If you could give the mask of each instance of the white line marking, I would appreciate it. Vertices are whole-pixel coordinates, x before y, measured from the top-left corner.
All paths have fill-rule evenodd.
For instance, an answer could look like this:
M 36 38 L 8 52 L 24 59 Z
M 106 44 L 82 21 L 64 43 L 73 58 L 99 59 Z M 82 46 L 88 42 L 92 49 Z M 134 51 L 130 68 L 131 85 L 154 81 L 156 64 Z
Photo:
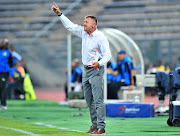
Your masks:
M 165 135 L 166 134 L 171 135 L 175 134 L 174 135 L 180 134 L 180 133 L 162 133 L 156 132 L 158 133 L 148 133 L 145 135 L 149 134 L 148 135 L 152 134 L 155 135 Z M 105 134 L 108 135 L 119 135 L 117 136 L 122 135 L 126 135 L 128 133 L 119 133 L 115 134 Z M 141 132 L 140 131 L 140 133 L 141 133 Z M 135 133 L 134 132 L 134 134 L 135 134 Z M 144 133 L 143 132 L 143 134 L 144 134 Z
M 57 127 L 52 125 L 47 125 L 43 123 L 35 123 L 35 125 L 45 126 L 51 128 L 55 128 L 65 130 L 76 132 L 82 132 L 84 131 L 75 130 L 71 130 L 68 128 Z M 147 134 L 158 134 L 162 135 L 167 134 L 180 134 L 178 133 L 162 133 L 156 132 L 152 133 L 153 132 Z M 115 136 L 118 135 L 116 136 L 120 135 L 124 135 L 127 133 L 117 133 L 113 134 L 104 134 L 107 135 L 113 135 Z
M 76 132 L 82 132 L 84 131 L 75 130 L 71 130 L 68 128 L 57 127 L 52 125 L 47 125 L 43 123 L 33 123 L 36 125 L 45 126 L 51 128 L 55 128 L 65 130 Z
M 20 132 L 26 134 L 33 136 L 42 136 L 40 135 L 34 134 L 34 133 L 22 130 L 18 129 L 12 128 L 1 126 L 0 127 L 1 128 L 8 129 Z
M 166 134 L 171 135 L 169 134 L 174 135 L 180 134 L 180 133 L 171 133 L 167 132 L 165 133 L 153 132 L 155 133 L 149 133 L 147 134 L 152 134 L 165 135 L 165 134 L 168 135 Z
M 107 135 L 111 135 L 109 136 L 115 135 L 119 136 L 120 135 L 126 135 L 123 133 L 124 134 L 119 133 L 117 134 L 104 134 Z

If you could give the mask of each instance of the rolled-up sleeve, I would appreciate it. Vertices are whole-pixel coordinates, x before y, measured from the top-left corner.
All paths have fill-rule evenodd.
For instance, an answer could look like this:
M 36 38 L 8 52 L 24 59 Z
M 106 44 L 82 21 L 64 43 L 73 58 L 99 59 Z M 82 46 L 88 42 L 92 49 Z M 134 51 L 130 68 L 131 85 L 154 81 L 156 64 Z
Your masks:
M 99 62 L 100 67 L 101 66 L 106 64 L 111 58 L 112 57 L 111 54 L 109 46 L 109 43 L 106 37 L 104 36 L 100 39 L 99 44 L 99 46 L 101 53 L 102 58 L 101 59 Z
M 72 23 L 66 16 L 62 14 L 59 18 L 65 28 L 68 30 L 81 38 L 82 38 L 82 33 L 84 30 L 84 28 L 82 26 Z

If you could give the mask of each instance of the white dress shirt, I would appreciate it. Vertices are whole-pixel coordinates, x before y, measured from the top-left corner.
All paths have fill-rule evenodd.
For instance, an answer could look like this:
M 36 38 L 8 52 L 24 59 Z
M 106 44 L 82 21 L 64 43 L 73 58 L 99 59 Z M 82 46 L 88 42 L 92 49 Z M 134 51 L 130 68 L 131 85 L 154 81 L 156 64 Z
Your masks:
M 84 27 L 81 26 L 73 23 L 65 16 L 63 14 L 59 17 L 61 21 L 65 28 L 81 38 L 82 38 L 82 61 L 83 65 L 92 65 L 92 62 L 98 62 L 100 66 L 104 65 L 109 61 L 111 57 L 111 53 L 109 47 L 109 43 L 107 39 L 103 33 L 97 30 L 95 30 L 90 36 L 85 30 L 84 32 Z M 94 57 L 94 61 L 93 59 Z

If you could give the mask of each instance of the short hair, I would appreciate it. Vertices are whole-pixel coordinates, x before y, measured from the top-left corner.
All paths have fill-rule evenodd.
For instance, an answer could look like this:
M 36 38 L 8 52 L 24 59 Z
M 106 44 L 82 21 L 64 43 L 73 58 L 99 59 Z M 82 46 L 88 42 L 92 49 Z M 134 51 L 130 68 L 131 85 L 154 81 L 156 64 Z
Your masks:
M 88 15 L 84 17 L 86 18 L 90 18 L 96 22 L 96 26 L 98 23 L 98 21 L 96 17 L 92 15 Z

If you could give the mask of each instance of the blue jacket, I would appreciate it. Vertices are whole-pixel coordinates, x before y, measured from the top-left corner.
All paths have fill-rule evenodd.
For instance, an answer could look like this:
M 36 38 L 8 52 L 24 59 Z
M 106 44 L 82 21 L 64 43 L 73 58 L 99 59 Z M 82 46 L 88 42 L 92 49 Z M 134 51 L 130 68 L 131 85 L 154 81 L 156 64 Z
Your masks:
M 126 56 L 123 61 L 118 61 L 117 65 L 116 70 L 118 70 L 119 74 L 121 75 L 121 79 L 122 79 L 126 80 L 123 82 L 127 85 L 130 85 L 131 83 L 131 72 L 130 71 L 136 68 L 134 67 L 132 59 L 128 56 Z
M 114 77 L 116 77 L 112 74 L 107 74 L 107 81 L 114 81 Z M 112 68 L 114 70 L 116 66 L 116 64 L 111 62 L 107 65 L 107 68 Z
M 173 74 L 173 88 L 176 89 L 180 89 L 180 76 L 178 75 L 178 71 L 174 70 L 170 72 Z
M 170 92 L 169 91 L 169 84 L 170 80 L 169 77 L 169 73 L 164 71 L 157 71 L 156 74 L 156 82 L 159 88 L 162 88 L 160 89 L 165 90 L 166 93 Z
M 14 67 L 13 69 L 12 65 L 13 67 L 12 56 L 9 50 L 7 49 L 0 49 L 0 73 L 9 72 L 9 75 L 12 76 L 13 76 L 14 71 Z
M 82 82 L 82 72 L 81 68 L 77 66 L 73 71 L 72 69 L 72 73 L 71 82 L 73 82 L 73 83 L 77 81 L 77 82 L 81 83 L 79 82 Z

